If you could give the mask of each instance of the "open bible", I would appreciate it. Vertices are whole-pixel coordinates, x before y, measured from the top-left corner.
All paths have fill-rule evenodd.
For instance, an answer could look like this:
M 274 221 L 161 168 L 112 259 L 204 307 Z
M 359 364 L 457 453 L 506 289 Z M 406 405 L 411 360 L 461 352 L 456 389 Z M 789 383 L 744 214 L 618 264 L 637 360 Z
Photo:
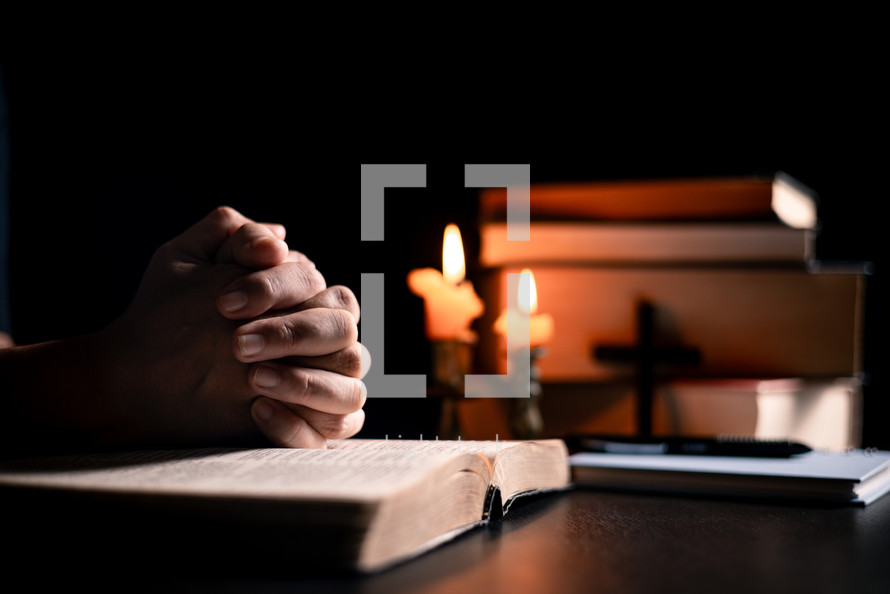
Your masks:
M 327 449 L 210 449 L 143 451 L 35 458 L 0 463 L 0 493 L 35 493 L 70 502 L 99 498 L 139 514 L 140 506 L 207 516 L 225 522 L 234 519 L 294 532 L 295 558 L 371 572 L 422 553 L 506 511 L 517 496 L 566 488 L 571 483 L 566 446 L 561 440 L 513 441 L 348 440 L 330 441 Z M 313 545 L 298 551 L 301 542 Z

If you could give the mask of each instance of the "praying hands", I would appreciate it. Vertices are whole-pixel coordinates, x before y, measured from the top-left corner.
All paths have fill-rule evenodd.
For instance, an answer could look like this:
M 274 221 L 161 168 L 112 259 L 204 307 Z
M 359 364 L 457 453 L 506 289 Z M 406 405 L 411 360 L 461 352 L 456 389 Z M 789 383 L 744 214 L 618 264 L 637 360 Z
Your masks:
M 357 342 L 359 309 L 355 295 L 345 287 L 329 287 L 308 257 L 287 248 L 283 226 L 256 223 L 231 208 L 221 207 L 156 251 L 128 310 L 105 329 L 80 337 L 0 350 L 0 389 L 4 399 L 0 441 L 30 450 L 65 450 L 102 447 L 170 447 L 273 444 L 284 447 L 325 447 L 326 439 L 349 437 L 361 430 L 366 390 L 361 380 L 370 365 L 366 350 Z

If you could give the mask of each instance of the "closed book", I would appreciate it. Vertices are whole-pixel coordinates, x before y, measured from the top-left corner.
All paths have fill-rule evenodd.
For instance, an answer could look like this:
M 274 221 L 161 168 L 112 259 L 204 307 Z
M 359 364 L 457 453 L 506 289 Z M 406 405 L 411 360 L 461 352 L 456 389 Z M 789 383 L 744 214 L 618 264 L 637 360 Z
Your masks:
M 788 226 L 778 222 L 686 222 L 680 223 L 658 222 L 643 223 L 590 221 L 532 221 L 529 231 L 529 241 L 507 241 L 507 222 L 488 222 L 480 224 L 479 263 L 485 267 L 508 266 L 534 266 L 542 264 L 613 264 L 628 265 L 651 264 L 745 264 L 752 263 L 801 265 L 813 259 L 815 252 L 816 230 Z
M 866 506 L 890 491 L 890 451 L 853 450 L 844 452 L 815 451 L 787 458 L 756 458 L 725 456 L 703 456 L 672 454 L 623 454 L 579 452 L 570 457 L 575 484 L 593 488 L 659 492 L 705 496 L 749 497 Z
M 688 437 L 703 437 L 717 435 L 751 436 L 760 439 L 790 439 L 821 450 L 841 451 L 862 446 L 863 385 L 859 377 L 799 378 L 661 378 L 653 388 L 652 419 L 653 436 L 674 435 Z M 624 381 L 593 383 L 544 383 L 539 404 L 545 430 L 551 435 L 588 434 L 633 434 L 637 429 L 637 396 L 634 382 L 628 379 Z M 511 429 L 508 423 L 515 401 L 508 399 L 466 399 L 460 403 L 460 423 L 463 436 L 474 438 L 496 433 L 509 437 Z
M 554 332 L 546 347 L 546 355 L 539 360 L 542 382 L 598 382 L 634 377 L 633 353 L 638 337 L 638 305 L 648 303 L 653 311 L 653 347 L 695 350 L 698 361 L 659 364 L 658 369 L 676 377 L 828 377 L 857 376 L 862 370 L 862 341 L 866 267 L 831 270 L 824 267 L 815 272 L 805 269 L 762 268 L 540 266 L 534 266 L 538 312 L 552 315 Z M 485 303 L 500 304 L 488 308 L 480 327 L 485 327 L 506 307 L 506 273 L 522 271 L 517 267 L 490 270 L 488 278 L 480 286 Z M 480 332 L 480 364 L 501 374 L 506 372 L 506 358 L 501 355 L 502 337 Z M 605 356 L 604 350 L 629 352 L 625 361 Z
M 791 227 L 814 228 L 818 225 L 818 201 L 814 191 L 783 172 L 770 176 L 642 179 L 531 184 L 529 199 L 529 212 L 532 220 L 688 221 L 740 220 L 780 220 Z M 488 188 L 479 193 L 479 213 L 482 221 L 505 220 L 507 208 L 507 193 L 505 188 Z
M 752 436 L 759 439 L 786 439 L 807 444 L 815 449 L 841 451 L 861 445 L 862 386 L 860 378 L 724 378 L 673 380 L 664 383 L 657 391 L 653 403 L 654 430 L 660 434 L 703 436 L 721 434 Z

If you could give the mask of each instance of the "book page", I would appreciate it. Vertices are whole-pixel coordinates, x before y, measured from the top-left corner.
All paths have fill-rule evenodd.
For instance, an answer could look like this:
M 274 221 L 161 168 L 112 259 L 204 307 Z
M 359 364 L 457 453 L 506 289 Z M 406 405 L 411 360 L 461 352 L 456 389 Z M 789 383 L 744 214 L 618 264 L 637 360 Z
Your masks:
M 763 477 L 790 477 L 835 480 L 857 481 L 865 480 L 890 464 L 890 452 L 854 450 L 847 452 L 816 451 L 787 458 L 760 458 L 709 456 L 667 455 L 609 454 L 583 452 L 572 455 L 569 462 L 576 467 L 617 468 L 638 470 L 743 475 Z
M 0 485 L 13 485 L 149 493 L 216 495 L 236 497 L 292 497 L 352 500 L 370 500 L 423 479 L 427 473 L 462 454 L 445 450 L 403 450 L 379 446 L 384 444 L 357 441 L 346 446 L 335 443 L 330 449 L 217 449 L 171 450 L 56 457 L 0 463 Z
M 520 441 L 502 441 L 497 438 L 493 441 L 433 440 L 363 440 L 350 439 L 329 442 L 329 448 L 358 449 L 372 448 L 381 451 L 400 452 L 406 456 L 421 456 L 439 453 L 450 454 L 474 454 L 487 460 L 491 471 L 491 482 L 499 488 L 505 500 L 509 500 L 521 493 L 539 492 L 565 488 L 571 480 L 567 458 L 568 454 L 564 441 L 555 439 Z
M 357 449 L 396 453 L 410 458 L 414 458 L 434 454 L 480 454 L 493 463 L 496 456 L 507 448 L 513 447 L 524 442 L 521 441 L 502 441 L 498 439 L 481 441 L 469 440 L 427 440 L 421 439 L 415 440 L 391 439 L 387 438 L 382 440 L 349 439 L 337 440 L 329 440 L 328 449 L 349 450 Z

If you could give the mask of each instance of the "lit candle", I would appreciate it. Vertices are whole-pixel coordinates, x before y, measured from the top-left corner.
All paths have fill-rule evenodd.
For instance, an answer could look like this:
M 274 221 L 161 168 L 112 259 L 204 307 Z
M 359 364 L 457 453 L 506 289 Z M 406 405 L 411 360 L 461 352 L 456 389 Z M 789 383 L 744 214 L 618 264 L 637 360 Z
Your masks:
M 424 299 L 425 309 L 425 326 L 428 339 L 436 341 L 452 341 L 475 342 L 476 334 L 470 328 L 472 321 L 483 314 L 484 304 L 475 292 L 472 283 L 464 278 L 466 269 L 462 242 L 460 232 L 456 225 L 451 224 L 446 227 L 443 243 L 443 272 L 430 268 L 417 269 L 410 271 L 407 280 L 411 291 Z
M 553 320 L 550 314 L 537 314 L 538 304 L 536 286 L 533 273 L 530 269 L 523 269 L 519 279 L 516 309 L 509 309 L 500 315 L 494 325 L 495 332 L 500 335 L 506 336 L 508 324 L 518 323 L 519 315 L 528 319 L 530 330 L 530 348 L 542 346 L 551 339 L 553 332 Z

